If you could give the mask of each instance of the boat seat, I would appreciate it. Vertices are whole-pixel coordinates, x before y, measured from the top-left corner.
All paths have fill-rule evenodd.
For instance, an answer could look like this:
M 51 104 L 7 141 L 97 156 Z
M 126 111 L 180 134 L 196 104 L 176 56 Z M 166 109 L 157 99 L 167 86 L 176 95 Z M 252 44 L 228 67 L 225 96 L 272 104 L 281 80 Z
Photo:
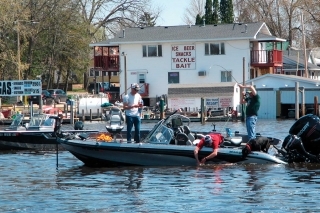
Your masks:
M 110 111 L 110 116 L 109 125 L 106 126 L 107 131 L 112 134 L 113 139 L 114 137 L 114 142 L 116 142 L 116 136 L 121 132 L 124 127 L 122 124 L 123 120 L 124 121 L 123 117 L 122 112 L 118 107 L 112 107 L 112 109 Z
M 183 127 L 184 132 L 188 137 L 191 142 L 193 142 L 195 139 L 194 135 L 192 134 L 189 127 L 185 125 Z
M 193 145 L 193 143 L 189 140 L 188 136 L 184 133 L 178 133 L 175 138 L 175 144 L 178 145 Z
M 110 117 L 109 124 L 110 122 L 110 126 L 113 125 L 121 125 L 124 120 L 121 109 L 117 107 L 112 107 L 109 113 Z

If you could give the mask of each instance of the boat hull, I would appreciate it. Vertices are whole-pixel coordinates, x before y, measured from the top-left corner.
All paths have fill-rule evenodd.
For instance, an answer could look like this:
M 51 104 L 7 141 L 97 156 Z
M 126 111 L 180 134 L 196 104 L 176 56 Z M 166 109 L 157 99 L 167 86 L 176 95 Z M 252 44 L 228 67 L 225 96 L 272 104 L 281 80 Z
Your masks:
M 95 167 L 104 166 L 195 166 L 196 162 L 194 158 L 194 146 L 184 146 L 160 144 L 138 143 L 97 142 L 90 140 L 92 141 L 71 140 L 58 139 L 59 143 L 67 150 L 80 160 L 86 165 Z M 265 153 L 259 152 L 253 152 L 245 158 L 242 157 L 242 149 L 239 147 L 223 147 L 225 148 L 220 148 L 217 156 L 207 163 L 249 163 L 258 164 L 273 163 L 284 164 L 286 163 L 275 157 Z M 212 148 L 208 148 L 204 147 L 199 153 L 199 157 L 202 158 L 208 155 L 212 152 Z
M 43 151 L 56 150 L 56 149 L 63 150 L 62 146 L 57 143 L 56 139 L 57 138 L 52 136 L 52 133 L 32 133 L 24 132 L 8 133 L 4 132 L 6 133 L 0 133 L 0 150 L 36 150 Z
M 65 150 L 57 141 L 56 137 L 52 137 L 53 131 L 29 131 L 23 130 L 25 131 L 0 131 L 0 151 L 15 150 L 30 150 L 49 151 L 56 150 L 58 147 L 58 150 Z M 123 140 L 126 138 L 126 130 L 120 133 L 122 134 L 117 134 L 116 138 Z M 141 130 L 141 137 L 145 137 L 149 132 L 151 130 Z M 90 132 L 90 130 L 82 130 L 85 132 Z M 65 130 L 68 132 L 72 132 L 72 130 Z

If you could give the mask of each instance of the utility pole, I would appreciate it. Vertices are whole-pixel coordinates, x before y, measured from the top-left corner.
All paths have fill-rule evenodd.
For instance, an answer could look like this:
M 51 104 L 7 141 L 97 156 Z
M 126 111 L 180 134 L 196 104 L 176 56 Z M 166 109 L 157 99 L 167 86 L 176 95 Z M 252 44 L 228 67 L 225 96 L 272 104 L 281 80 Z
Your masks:
M 242 107 L 241 116 L 241 121 L 245 121 L 245 103 L 243 103 L 241 109 Z M 245 66 L 245 57 L 243 57 L 243 85 L 245 85 L 245 69 L 246 71 Z M 242 92 L 244 92 L 244 91 L 243 87 L 240 92 L 240 101 L 242 97 Z
M 303 13 L 301 15 L 302 32 L 303 40 L 304 56 L 304 60 L 305 72 L 304 77 L 308 78 L 309 77 L 308 68 L 308 62 L 306 48 L 305 32 L 304 22 Z

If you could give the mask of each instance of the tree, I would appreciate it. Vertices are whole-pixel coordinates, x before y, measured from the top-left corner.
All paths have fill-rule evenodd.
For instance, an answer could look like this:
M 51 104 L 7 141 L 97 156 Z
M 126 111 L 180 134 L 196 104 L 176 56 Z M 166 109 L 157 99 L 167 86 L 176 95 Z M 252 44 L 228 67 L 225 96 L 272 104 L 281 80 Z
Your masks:
M 213 22 L 212 17 L 213 19 L 213 13 L 212 8 L 213 10 L 212 0 L 206 0 L 205 10 L 205 14 L 204 16 L 205 20 L 205 24 L 213 24 Z
M 220 20 L 219 13 L 220 15 L 219 0 L 213 0 L 213 7 L 212 22 L 214 24 L 218 24 Z
M 146 12 L 145 12 L 140 16 L 140 20 L 138 24 L 139 27 L 154 26 L 156 25 L 156 19 L 154 15 L 153 17 L 150 13 Z
M 266 23 L 271 33 L 276 36 L 287 39 L 290 43 L 291 46 L 301 46 L 300 42 L 301 40 L 300 24 L 301 25 L 300 19 L 301 15 L 300 8 L 303 1 L 299 0 L 289 0 L 291 1 L 283 0 L 260 0 L 258 5 L 258 3 L 251 0 L 237 0 L 236 5 L 237 10 L 238 14 L 238 21 L 241 22 L 257 22 L 257 21 Z
M 203 24 L 203 17 L 199 16 L 201 15 L 199 13 L 196 17 L 196 20 L 195 25 L 199 25 Z
M 198 25 L 203 24 L 204 8 L 204 0 L 190 0 L 190 2 L 189 6 L 184 14 L 184 22 L 189 25 L 191 24 L 195 24 Z
M 233 23 L 234 21 L 234 14 L 232 0 L 221 0 L 220 3 L 220 9 L 221 23 Z

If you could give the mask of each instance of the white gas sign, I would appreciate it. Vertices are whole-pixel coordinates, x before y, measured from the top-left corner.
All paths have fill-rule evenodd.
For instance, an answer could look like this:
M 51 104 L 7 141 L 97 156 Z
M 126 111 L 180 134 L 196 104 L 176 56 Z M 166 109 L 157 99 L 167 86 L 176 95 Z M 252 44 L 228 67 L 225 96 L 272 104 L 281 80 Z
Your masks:
M 12 96 L 31 95 L 41 95 L 42 91 L 42 85 L 41 80 L 12 80 L 10 81 L 0 81 L 0 96 Z

